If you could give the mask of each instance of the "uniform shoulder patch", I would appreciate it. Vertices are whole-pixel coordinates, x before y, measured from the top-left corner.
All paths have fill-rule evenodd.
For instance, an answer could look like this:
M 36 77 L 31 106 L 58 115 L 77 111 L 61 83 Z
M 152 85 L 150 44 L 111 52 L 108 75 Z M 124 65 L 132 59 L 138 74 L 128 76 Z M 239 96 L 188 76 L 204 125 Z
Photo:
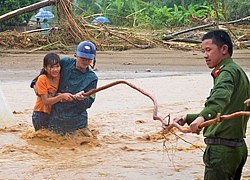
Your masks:
M 212 73 L 215 78 L 219 75 L 220 70 L 225 66 L 223 65 L 220 66 L 215 68 L 215 69 Z

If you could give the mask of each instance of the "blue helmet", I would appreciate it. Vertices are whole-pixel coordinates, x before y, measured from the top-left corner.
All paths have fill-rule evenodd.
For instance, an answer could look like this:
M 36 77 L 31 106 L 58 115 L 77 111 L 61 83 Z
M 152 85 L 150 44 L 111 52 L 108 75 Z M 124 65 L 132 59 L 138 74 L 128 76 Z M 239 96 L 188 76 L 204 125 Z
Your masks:
M 93 59 L 91 60 L 95 59 L 96 53 L 96 48 L 94 44 L 92 42 L 88 41 L 84 41 L 80 43 L 79 44 L 77 47 L 76 52 L 76 56 L 83 58 L 89 59 Z

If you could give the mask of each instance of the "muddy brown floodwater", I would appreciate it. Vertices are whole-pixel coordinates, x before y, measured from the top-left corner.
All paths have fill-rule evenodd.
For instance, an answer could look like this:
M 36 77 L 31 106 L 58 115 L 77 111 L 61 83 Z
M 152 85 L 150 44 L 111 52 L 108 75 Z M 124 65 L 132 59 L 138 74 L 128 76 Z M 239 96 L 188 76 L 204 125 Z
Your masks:
M 0 151 L 1 155 L 0 162 L 0 179 L 8 180 L 17 179 L 52 179 L 93 180 L 97 179 L 110 180 L 139 180 L 167 179 L 182 180 L 203 179 L 204 166 L 202 160 L 203 151 L 205 147 L 202 135 L 184 134 L 176 130 L 163 136 L 161 122 L 153 119 L 153 101 L 146 96 L 124 84 L 117 85 L 97 93 L 97 98 L 89 112 L 89 127 L 95 138 L 85 138 L 81 136 L 64 136 L 56 135 L 48 131 L 41 131 L 35 132 L 32 125 L 31 116 L 36 97 L 33 91 L 29 86 L 31 79 L 37 75 L 42 65 L 42 59 L 47 52 L 34 53 L 0 50 L 0 86 L 8 104 L 14 114 L 16 124 L 5 128 L 1 126 L 0 135 Z M 201 53 L 193 51 L 186 52 L 158 48 L 142 50 L 131 50 L 120 52 L 97 52 L 97 59 L 96 72 L 99 77 L 98 87 L 122 79 L 142 89 L 153 96 L 158 102 L 158 115 L 165 118 L 169 113 L 172 118 L 177 114 L 198 112 L 202 109 L 205 99 L 209 93 L 212 86 L 212 79 L 210 75 L 210 71 L 206 66 Z M 233 57 L 246 71 L 250 76 L 250 50 L 237 50 Z M 242 179 L 250 179 L 250 161 L 249 158 L 243 170 Z M 250 124 L 248 123 L 246 142 L 250 148 Z M 73 54 L 64 54 L 60 52 L 60 56 L 73 56 Z

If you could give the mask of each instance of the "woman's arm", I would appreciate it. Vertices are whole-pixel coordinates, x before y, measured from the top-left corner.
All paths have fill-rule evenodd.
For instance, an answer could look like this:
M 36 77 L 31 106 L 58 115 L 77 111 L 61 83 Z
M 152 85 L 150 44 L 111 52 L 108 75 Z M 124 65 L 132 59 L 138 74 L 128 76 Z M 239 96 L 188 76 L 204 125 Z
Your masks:
M 63 93 L 61 94 L 56 95 L 58 96 L 52 97 L 48 95 L 50 94 L 44 94 L 40 95 L 40 96 L 42 100 L 45 105 L 52 105 L 60 101 L 72 101 L 74 100 L 74 96 L 70 93 Z

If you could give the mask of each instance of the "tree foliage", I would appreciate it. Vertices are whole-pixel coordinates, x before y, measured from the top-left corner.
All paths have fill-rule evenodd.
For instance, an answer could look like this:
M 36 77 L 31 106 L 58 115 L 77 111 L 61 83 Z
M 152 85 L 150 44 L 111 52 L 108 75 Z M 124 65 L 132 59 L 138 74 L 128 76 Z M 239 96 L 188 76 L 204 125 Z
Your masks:
M 228 0 L 226 2 L 228 19 L 230 20 L 239 19 L 243 17 L 249 16 L 250 14 L 250 0 L 244 0 L 238 1 L 240 0 L 236 1 Z
M 0 11 L 0 15 L 2 15 L 12 11 L 23 7 L 28 6 L 32 4 L 41 1 L 39 0 L 4 0 L 0 0 L 0 7 L 1 5 Z M 11 19 L 0 24 L 0 30 L 4 30 L 8 29 L 9 26 L 17 26 L 25 22 L 26 23 L 30 20 L 31 16 L 35 14 L 35 12 L 28 12 L 30 13 L 26 13 Z
M 78 0 L 78 5 L 89 12 L 89 13 L 106 16 L 110 19 L 113 25 L 118 26 L 142 26 L 149 27 L 155 29 L 163 28 L 167 26 L 193 26 L 202 23 L 210 22 L 215 21 L 225 21 L 226 17 L 223 16 L 226 15 L 228 20 L 232 20 L 237 19 L 248 16 L 250 12 L 250 4 L 249 0 L 236 1 L 226 0 L 201 0 L 203 1 L 197 0 L 102 0 L 90 1 L 92 0 L 82 1 Z M 226 8 L 222 8 L 222 2 L 225 2 Z M 79 14 L 85 17 L 85 13 Z M 226 10 L 226 12 L 222 12 Z
M 157 29 L 168 27 L 185 26 L 192 26 L 218 21 L 233 20 L 248 16 L 250 15 L 250 0 L 238 0 L 234 1 L 228 0 L 83 0 L 74 0 L 73 2 L 77 4 L 81 9 L 74 8 L 74 14 L 85 18 L 91 22 L 95 16 L 105 16 L 110 19 L 112 25 L 117 26 L 142 27 Z M 0 0 L 1 9 L 0 10 L 0 15 L 19 8 L 23 6 L 27 6 L 40 0 Z M 26 13 L 1 24 L 0 28 L 7 25 L 17 25 L 25 21 L 27 22 L 34 13 Z M 224 2 L 227 7 L 222 7 Z M 80 10 L 84 9 L 84 11 Z

